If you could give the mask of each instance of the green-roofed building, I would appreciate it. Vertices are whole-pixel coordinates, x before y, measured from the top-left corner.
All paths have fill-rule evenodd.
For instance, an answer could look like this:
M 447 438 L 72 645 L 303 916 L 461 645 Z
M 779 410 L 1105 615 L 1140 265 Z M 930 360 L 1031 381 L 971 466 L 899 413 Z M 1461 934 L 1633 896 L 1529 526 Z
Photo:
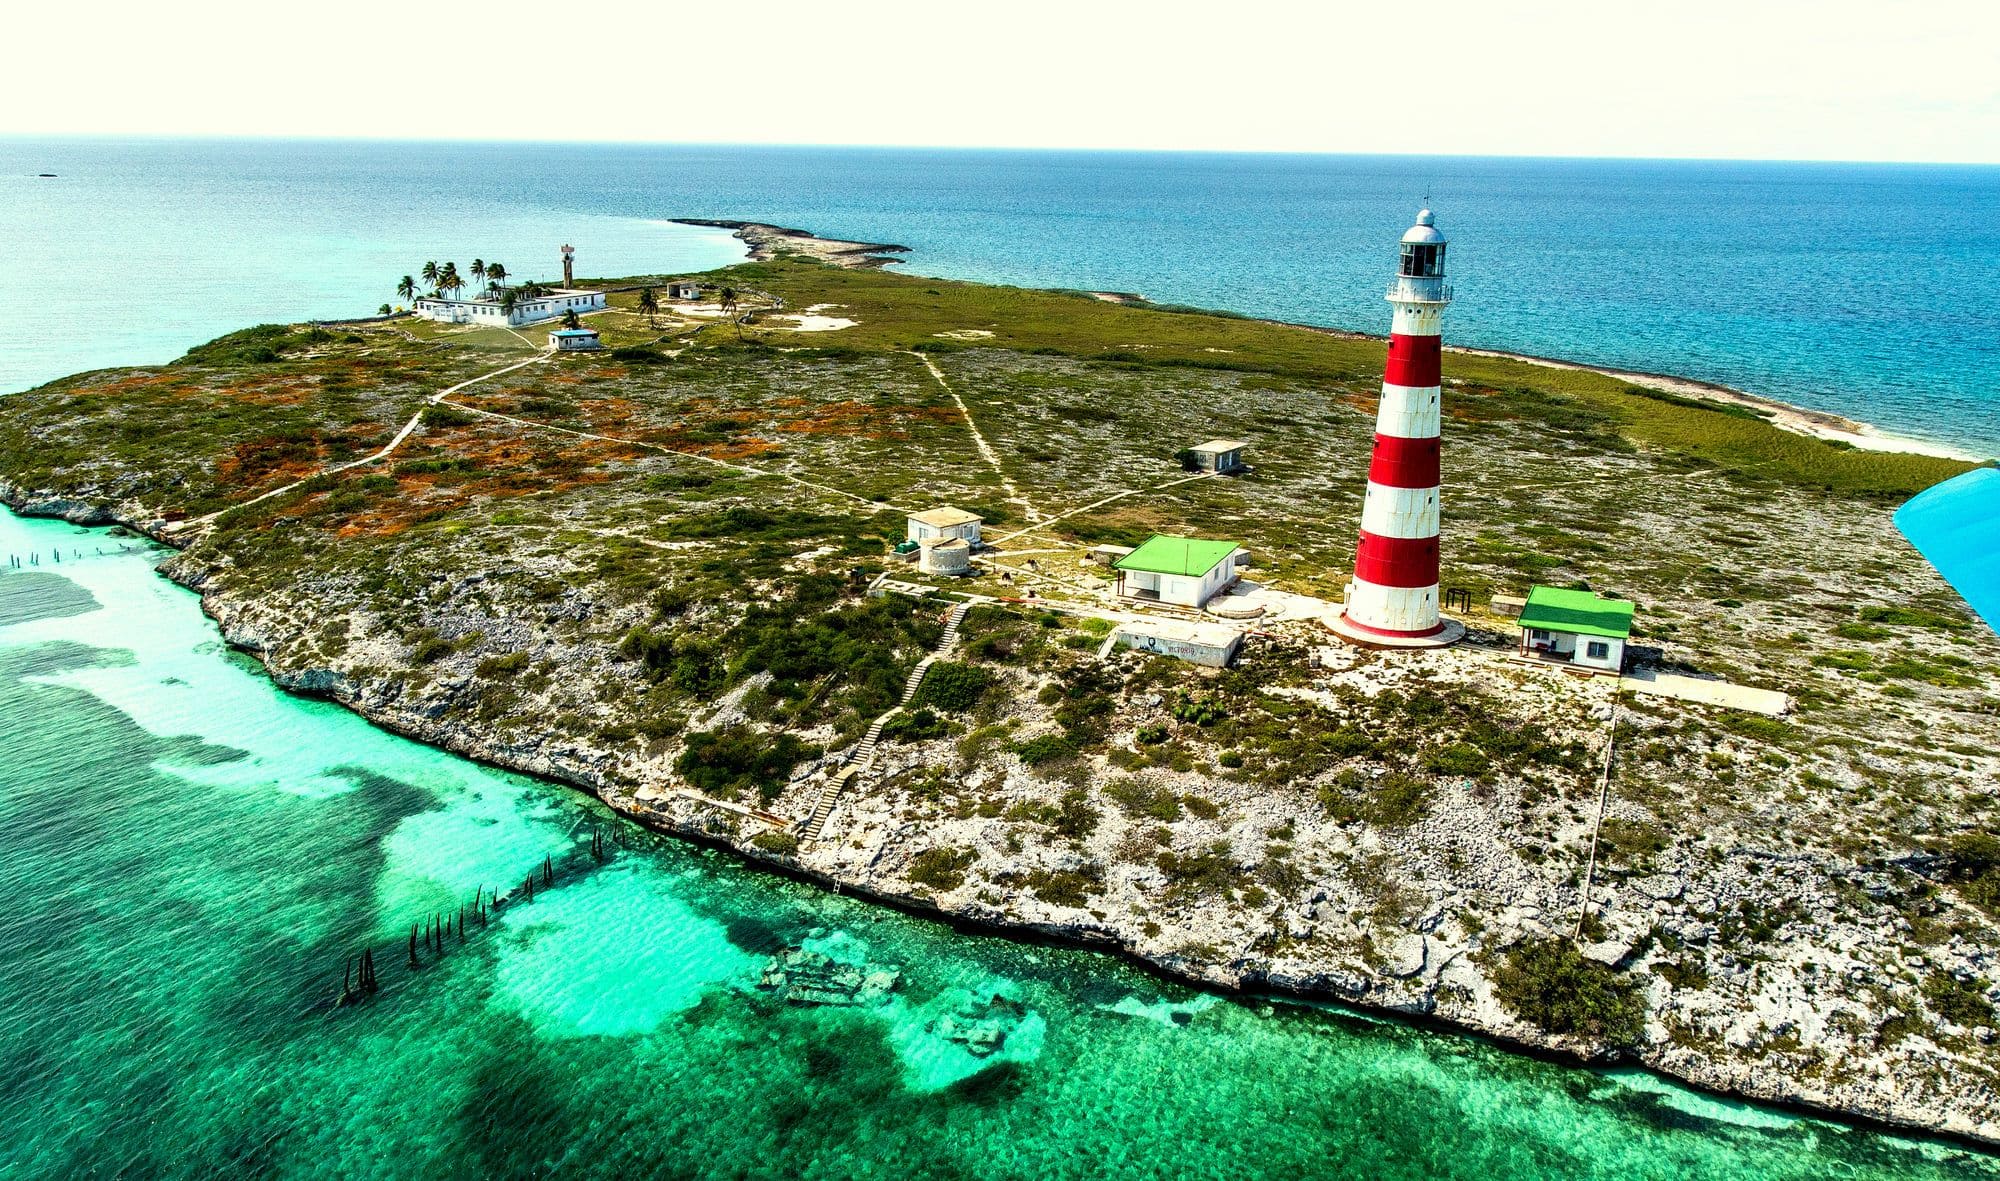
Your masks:
M 1521 652 L 1524 656 L 1561 662 L 1598 671 L 1619 672 L 1623 668 L 1626 644 L 1630 636 L 1635 606 L 1631 601 L 1603 598 L 1590 591 L 1533 586 L 1520 615 Z
M 1112 564 L 1118 572 L 1118 592 L 1122 597 L 1198 608 L 1235 581 L 1245 556 L 1239 542 L 1156 535 Z

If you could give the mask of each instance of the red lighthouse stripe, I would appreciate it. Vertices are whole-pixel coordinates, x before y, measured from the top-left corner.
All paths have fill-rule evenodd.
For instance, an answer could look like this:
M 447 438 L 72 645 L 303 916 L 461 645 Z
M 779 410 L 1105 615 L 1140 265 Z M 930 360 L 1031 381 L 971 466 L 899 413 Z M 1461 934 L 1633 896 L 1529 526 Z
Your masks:
M 1377 585 L 1398 588 L 1420 588 L 1436 585 L 1439 580 L 1439 544 L 1436 536 L 1425 538 L 1396 538 L 1380 536 L 1363 530 L 1360 535 L 1355 570 L 1356 579 Z
M 1441 337 L 1434 335 L 1419 336 L 1392 334 L 1389 339 L 1385 379 L 1390 384 L 1414 387 L 1433 387 L 1441 384 Z
M 1370 482 L 1388 487 L 1403 488 L 1435 488 L 1441 484 L 1440 440 L 1436 438 L 1411 439 L 1377 433 L 1369 471 Z

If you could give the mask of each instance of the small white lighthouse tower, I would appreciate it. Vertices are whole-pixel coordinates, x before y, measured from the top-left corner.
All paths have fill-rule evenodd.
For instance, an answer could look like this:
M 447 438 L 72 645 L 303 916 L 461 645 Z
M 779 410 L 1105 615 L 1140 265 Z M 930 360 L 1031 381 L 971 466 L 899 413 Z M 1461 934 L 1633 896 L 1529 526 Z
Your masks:
M 1385 295 L 1394 312 L 1353 578 L 1348 585 L 1344 611 L 1330 626 L 1345 639 L 1370 646 L 1409 648 L 1442 646 L 1463 637 L 1464 627 L 1439 615 L 1439 556 L 1441 469 L 1441 320 L 1452 291 L 1444 282 L 1445 239 L 1426 208 L 1402 237 L 1398 270 Z
M 574 247 L 565 243 L 561 248 L 563 276 L 563 287 L 568 288 L 574 287 L 573 269 Z

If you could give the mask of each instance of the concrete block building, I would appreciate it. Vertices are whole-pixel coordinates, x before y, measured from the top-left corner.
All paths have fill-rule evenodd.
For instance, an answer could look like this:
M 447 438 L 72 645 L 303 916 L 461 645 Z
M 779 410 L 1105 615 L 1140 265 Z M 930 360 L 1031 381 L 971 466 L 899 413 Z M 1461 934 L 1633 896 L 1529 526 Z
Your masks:
M 1243 469 L 1242 454 L 1248 443 L 1236 440 L 1212 440 L 1188 449 L 1196 470 L 1227 474 Z

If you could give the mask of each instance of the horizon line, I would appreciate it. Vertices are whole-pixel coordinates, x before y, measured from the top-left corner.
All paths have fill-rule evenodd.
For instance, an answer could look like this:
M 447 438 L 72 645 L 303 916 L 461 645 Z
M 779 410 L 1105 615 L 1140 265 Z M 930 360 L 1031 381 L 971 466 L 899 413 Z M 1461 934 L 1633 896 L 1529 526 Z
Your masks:
M 1173 148 L 1117 146 L 1057 146 L 1014 144 L 955 144 L 706 140 L 548 139 L 475 136 L 449 137 L 320 134 L 296 135 L 244 132 L 169 133 L 116 131 L 52 132 L 0 130 L 0 141 L 136 141 L 166 143 L 272 143 L 437 146 L 688 148 L 881 151 L 984 152 L 1214 156 L 1318 157 L 1398 159 L 1527 160 L 1591 162 L 1836 165 L 1965 168 L 2000 168 L 2000 160 L 1868 159 L 1834 157 L 1791 157 L 1473 152 L 1398 152 L 1394 151 L 1270 148 Z

